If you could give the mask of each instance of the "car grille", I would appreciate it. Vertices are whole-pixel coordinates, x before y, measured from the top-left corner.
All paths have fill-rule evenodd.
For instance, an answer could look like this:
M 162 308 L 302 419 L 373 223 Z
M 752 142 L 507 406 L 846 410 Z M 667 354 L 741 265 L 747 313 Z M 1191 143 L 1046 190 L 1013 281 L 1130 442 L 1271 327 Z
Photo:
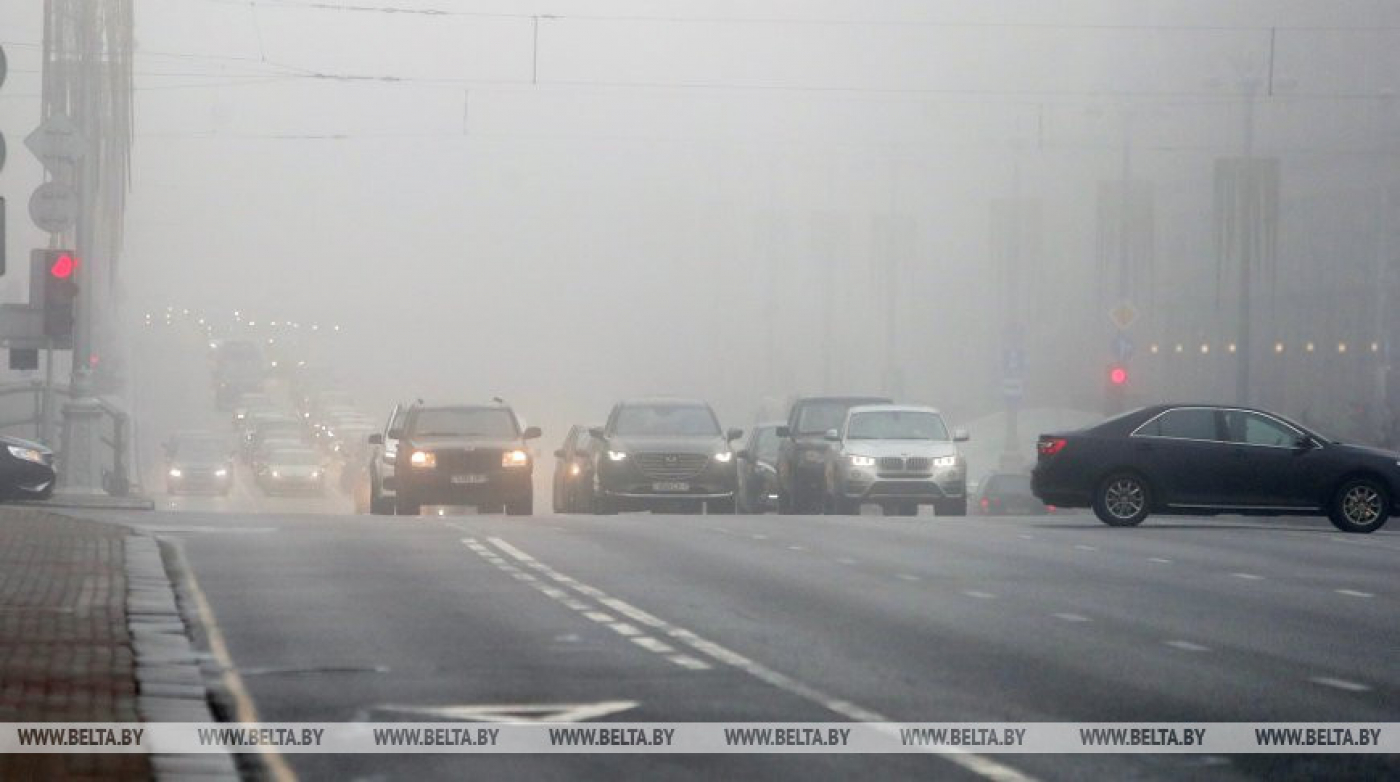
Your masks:
M 927 457 L 912 457 L 908 458 L 898 457 L 880 457 L 877 463 L 879 470 L 883 473 L 918 473 L 925 474 L 929 472 L 932 466 L 932 460 Z
M 482 474 L 501 467 L 502 463 L 502 452 L 499 448 L 467 451 L 453 450 L 436 451 L 436 462 L 438 470 L 458 474 Z
M 707 466 L 710 456 L 703 454 L 636 454 L 637 467 L 643 475 L 651 479 L 672 480 L 686 479 L 696 476 Z

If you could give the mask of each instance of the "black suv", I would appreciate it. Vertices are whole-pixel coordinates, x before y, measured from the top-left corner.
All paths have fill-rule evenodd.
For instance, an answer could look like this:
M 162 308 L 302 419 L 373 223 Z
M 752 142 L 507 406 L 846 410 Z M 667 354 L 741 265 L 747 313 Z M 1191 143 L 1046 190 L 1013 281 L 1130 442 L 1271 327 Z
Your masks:
M 825 492 L 827 452 L 831 445 L 825 438 L 826 431 L 841 428 L 851 406 L 892 403 L 889 398 L 871 396 L 810 397 L 798 399 L 791 408 L 787 424 L 778 428 L 779 448 L 778 461 L 779 513 L 822 513 Z
M 480 511 L 504 510 L 512 515 L 530 515 L 533 511 L 532 459 L 525 442 L 542 436 L 537 426 L 522 430 L 517 417 L 507 405 L 412 406 L 406 411 L 402 428 L 388 432 L 389 438 L 398 440 L 395 469 L 395 509 L 399 515 L 417 515 L 423 505 L 474 506 Z M 371 444 L 382 445 L 381 435 L 371 435 Z
M 600 441 L 594 455 L 594 509 L 598 514 L 637 509 L 664 511 L 734 513 L 737 488 L 735 455 L 729 443 L 742 437 L 742 430 L 732 429 L 725 434 L 709 404 L 699 400 L 661 398 L 629 400 L 614 405 L 605 427 L 590 428 L 590 434 Z

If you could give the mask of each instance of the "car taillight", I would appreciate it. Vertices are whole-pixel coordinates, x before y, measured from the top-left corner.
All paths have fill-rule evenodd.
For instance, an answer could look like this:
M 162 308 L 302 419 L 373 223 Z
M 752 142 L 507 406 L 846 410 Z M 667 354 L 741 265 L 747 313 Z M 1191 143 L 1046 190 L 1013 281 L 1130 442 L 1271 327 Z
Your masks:
M 990 504 L 988 499 L 984 497 L 980 501 L 980 507 L 985 513 L 988 509 Z
M 1049 438 L 1038 441 L 1038 453 L 1042 456 L 1052 456 L 1057 454 L 1065 448 L 1067 444 L 1067 440 L 1063 438 Z

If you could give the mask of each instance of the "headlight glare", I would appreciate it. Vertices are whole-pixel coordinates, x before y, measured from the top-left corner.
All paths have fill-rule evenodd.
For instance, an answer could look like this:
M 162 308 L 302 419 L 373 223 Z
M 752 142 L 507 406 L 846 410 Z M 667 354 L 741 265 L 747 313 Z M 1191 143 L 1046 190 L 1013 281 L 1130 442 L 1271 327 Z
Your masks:
M 624 460 L 628 457 L 625 451 L 620 451 L 608 450 L 607 453 L 609 460 L 616 462 Z
M 170 477 L 177 478 L 182 477 L 183 474 L 181 468 L 171 468 L 168 473 Z
M 44 463 L 44 458 L 43 453 L 35 449 L 18 446 L 8 446 L 8 450 L 13 457 L 23 460 L 41 464 Z
M 523 450 L 517 449 L 504 452 L 502 456 L 502 467 L 523 467 L 528 465 L 529 461 L 529 456 L 527 452 Z
M 874 457 L 857 455 L 853 455 L 849 457 L 852 466 L 861 467 L 869 467 L 874 466 L 876 461 Z
M 936 467 L 952 467 L 956 465 L 957 461 L 957 456 L 945 456 L 943 457 L 938 457 L 933 460 L 933 465 Z
M 227 477 L 229 471 L 225 468 L 221 468 L 215 471 L 215 476 L 219 478 Z
M 731 462 L 733 458 L 733 451 L 723 451 L 715 454 L 714 457 L 715 461 L 723 464 Z
M 411 465 L 415 467 L 428 468 L 435 468 L 436 460 L 435 454 L 431 452 L 419 451 L 414 451 L 411 455 L 409 460 Z

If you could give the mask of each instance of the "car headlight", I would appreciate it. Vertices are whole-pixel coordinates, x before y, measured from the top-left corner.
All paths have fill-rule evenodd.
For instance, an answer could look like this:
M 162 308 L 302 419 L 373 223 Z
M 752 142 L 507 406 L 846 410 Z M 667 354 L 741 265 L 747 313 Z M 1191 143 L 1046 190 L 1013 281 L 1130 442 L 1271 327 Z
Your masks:
M 516 449 L 504 452 L 502 456 L 502 466 L 507 468 L 512 467 L 523 467 L 528 465 L 529 461 L 529 455 L 523 450 Z
M 824 461 L 825 455 L 821 450 L 807 450 L 803 452 L 803 461 L 816 463 Z
M 575 463 L 570 466 L 569 471 L 570 476 L 577 476 L 581 474 L 582 469 L 579 464 Z
M 182 477 L 182 470 L 178 468 L 171 468 L 168 473 L 169 477 L 177 478 Z M 13 453 L 14 448 L 11 448 Z
M 733 451 L 723 451 L 715 454 L 714 458 L 716 462 L 723 464 L 731 462 L 733 458 Z
M 13 457 L 26 461 L 42 464 L 45 462 L 43 453 L 39 450 L 20 446 L 8 446 L 8 450 Z
M 222 478 L 227 477 L 229 471 L 225 468 L 221 468 L 215 471 L 215 477 Z
M 853 455 L 849 457 L 852 466 L 861 467 L 870 467 L 875 465 L 876 459 L 873 457 L 867 456 Z
M 952 467 L 956 465 L 957 461 L 957 456 L 945 456 L 943 457 L 938 457 L 933 460 L 933 465 L 936 467 Z
M 625 451 L 618 451 L 608 450 L 607 453 L 609 460 L 616 462 L 624 460 L 628 457 Z
M 321 470 L 312 470 L 309 476 L 313 479 L 319 478 L 321 475 Z
M 428 468 L 435 468 L 436 460 L 435 454 L 431 452 L 415 451 L 410 455 L 410 464 L 415 467 Z
M 281 476 L 279 471 L 275 470 L 274 469 L 271 473 L 271 474 L 273 478 L 280 478 Z

